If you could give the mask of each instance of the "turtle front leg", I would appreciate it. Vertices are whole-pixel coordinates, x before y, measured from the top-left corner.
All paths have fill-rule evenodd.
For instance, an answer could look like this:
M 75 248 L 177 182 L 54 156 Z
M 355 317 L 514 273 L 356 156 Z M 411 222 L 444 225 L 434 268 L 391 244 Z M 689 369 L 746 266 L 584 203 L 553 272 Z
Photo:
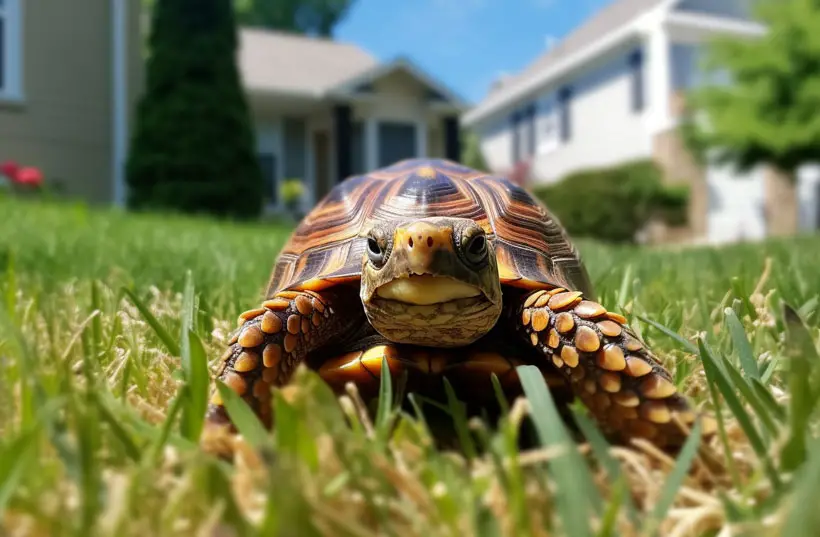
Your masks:
M 675 415 L 689 428 L 695 423 L 696 415 L 685 398 L 679 393 L 669 373 L 652 353 L 628 327 L 626 317 L 608 311 L 599 304 L 583 298 L 582 293 L 558 288 L 549 291 L 541 290 L 524 294 L 517 304 L 511 304 L 509 313 L 518 332 L 528 344 L 543 353 L 570 381 L 573 391 L 588 407 L 604 433 L 615 441 L 626 442 L 635 437 L 645 438 L 662 447 L 678 448 L 685 440 L 685 431 L 672 419 Z M 710 433 L 710 427 L 705 423 L 704 433 Z
M 270 427 L 272 421 L 270 400 L 272 387 L 286 384 L 295 369 L 309 353 L 363 323 L 364 313 L 355 291 L 337 288 L 332 291 L 316 292 L 281 291 L 262 303 L 261 307 L 247 311 L 240 315 L 239 328 L 229 342 L 229 347 L 224 355 L 217 378 L 231 388 L 249 404 L 266 426 Z M 230 420 L 223 406 L 221 397 L 214 386 L 206 417 L 206 425 L 230 425 Z

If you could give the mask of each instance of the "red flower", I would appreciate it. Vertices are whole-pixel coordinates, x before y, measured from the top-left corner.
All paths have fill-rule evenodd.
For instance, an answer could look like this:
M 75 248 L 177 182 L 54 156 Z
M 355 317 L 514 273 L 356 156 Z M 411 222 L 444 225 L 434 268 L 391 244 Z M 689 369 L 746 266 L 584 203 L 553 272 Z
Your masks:
M 20 168 L 18 163 L 11 161 L 4 161 L 0 166 L 0 172 L 14 182 L 17 182 L 17 176 Z
M 25 167 L 18 170 L 16 176 L 12 180 L 24 185 L 36 186 L 38 187 L 42 185 L 43 181 L 43 174 L 37 167 Z

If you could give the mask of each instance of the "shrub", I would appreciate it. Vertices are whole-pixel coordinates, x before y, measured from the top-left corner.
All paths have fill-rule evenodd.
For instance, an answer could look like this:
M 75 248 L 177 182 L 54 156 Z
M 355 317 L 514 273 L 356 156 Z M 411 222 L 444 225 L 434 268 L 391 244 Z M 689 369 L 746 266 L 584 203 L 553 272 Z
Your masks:
M 254 140 L 249 111 L 236 64 L 237 35 L 231 0 L 159 0 L 155 5 L 150 41 L 146 91 L 138 106 L 135 134 L 127 169 L 130 207 L 137 209 L 154 209 L 253 218 L 261 213 L 263 181 L 254 150 Z
M 558 218 L 572 236 L 589 237 L 609 242 L 634 242 L 639 231 L 654 218 L 658 218 L 671 225 L 685 224 L 689 193 L 686 187 L 664 185 L 660 171 L 653 161 L 640 160 L 609 168 L 583 170 L 569 175 L 554 184 L 533 187 L 533 192 Z

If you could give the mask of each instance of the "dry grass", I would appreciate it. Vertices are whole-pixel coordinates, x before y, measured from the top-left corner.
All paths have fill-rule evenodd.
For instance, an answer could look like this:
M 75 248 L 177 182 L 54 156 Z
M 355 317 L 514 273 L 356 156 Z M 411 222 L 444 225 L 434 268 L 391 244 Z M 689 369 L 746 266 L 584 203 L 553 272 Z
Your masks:
M 123 215 L 71 207 L 0 200 L 0 294 L 0 535 L 329 535 L 535 535 L 811 535 L 820 531 L 816 499 L 820 493 L 818 314 L 820 238 L 808 237 L 714 250 L 654 251 L 581 244 L 603 303 L 630 316 L 633 326 L 667 363 L 682 391 L 720 417 L 720 434 L 706 442 L 692 442 L 674 459 L 645 443 L 619 447 L 607 445 L 592 429 L 581 407 L 572 409 L 588 440 L 576 444 L 553 415 L 552 401 L 537 379 L 521 371 L 530 399 L 517 401 L 496 426 L 453 418 L 453 425 L 471 431 L 461 452 L 436 449 L 423 419 L 383 403 L 373 421 L 354 390 L 338 401 L 314 375 L 305 372 L 273 399 L 280 426 L 273 434 L 259 434 L 251 421 L 240 423 L 245 434 L 233 465 L 207 456 L 197 446 L 200 429 L 196 411 L 207 388 L 196 367 L 217 359 L 237 314 L 256 302 L 272 261 L 289 230 L 275 225 L 238 226 L 180 218 Z M 533 415 L 542 446 L 528 452 L 516 449 L 523 419 Z M 389 382 L 382 401 L 391 401 Z

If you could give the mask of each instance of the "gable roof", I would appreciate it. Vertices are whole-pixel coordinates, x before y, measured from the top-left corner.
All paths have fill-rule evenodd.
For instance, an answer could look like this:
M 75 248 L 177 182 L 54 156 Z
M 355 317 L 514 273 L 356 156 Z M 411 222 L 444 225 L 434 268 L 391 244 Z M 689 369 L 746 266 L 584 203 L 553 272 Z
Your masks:
M 407 58 L 401 57 L 382 63 L 369 53 L 353 44 L 277 31 L 243 28 L 240 32 L 240 45 L 238 53 L 238 64 L 246 88 L 250 91 L 288 95 L 297 95 L 319 99 L 327 96 L 352 97 L 360 87 L 399 70 L 404 71 L 436 93 L 448 104 L 459 109 L 467 108 L 463 100 Z
M 244 28 L 239 31 L 240 37 L 237 61 L 245 86 L 251 91 L 301 95 L 319 97 L 332 88 L 353 77 L 376 67 L 379 62 L 375 57 L 353 44 L 277 31 Z
M 630 24 L 643 14 L 664 2 L 664 0 L 613 0 L 546 52 L 537 58 L 518 74 L 507 78 L 490 92 L 487 97 L 464 117 L 465 123 L 473 123 L 503 106 L 522 93 L 527 91 L 553 69 L 605 41 L 618 31 Z
M 443 100 L 457 108 L 467 109 L 466 102 L 449 88 L 434 79 L 408 58 L 404 57 L 399 57 L 389 62 L 379 64 L 346 80 L 332 89 L 328 94 L 336 96 L 349 96 L 356 93 L 362 85 L 367 85 L 396 71 L 403 71 L 437 94 Z

